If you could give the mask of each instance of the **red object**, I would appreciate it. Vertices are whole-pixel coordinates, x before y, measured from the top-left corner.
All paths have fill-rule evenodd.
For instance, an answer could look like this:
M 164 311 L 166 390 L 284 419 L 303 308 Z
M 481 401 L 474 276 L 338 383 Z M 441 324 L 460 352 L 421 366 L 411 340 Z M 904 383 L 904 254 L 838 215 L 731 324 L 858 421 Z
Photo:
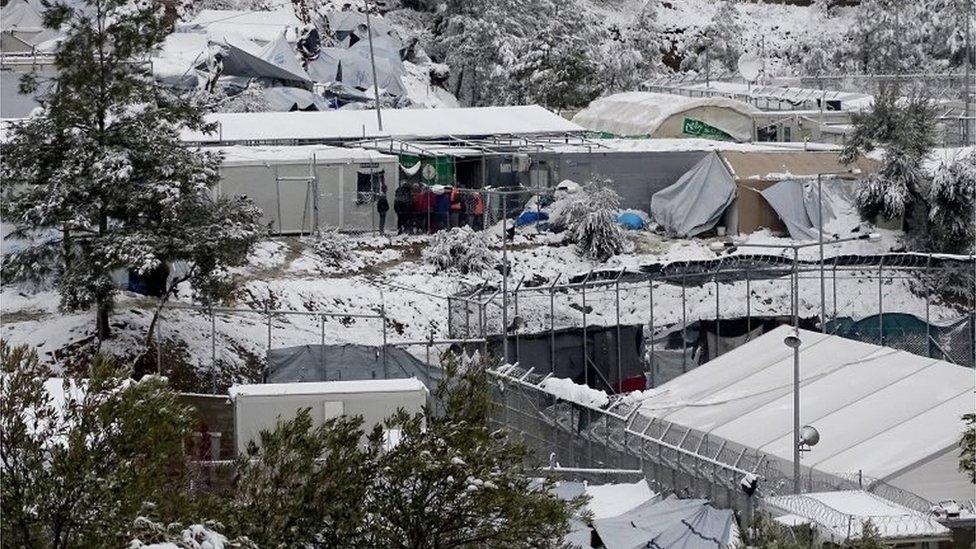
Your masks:
M 646 389 L 646 377 L 642 375 L 623 379 L 619 388 L 619 393 L 624 393 Z

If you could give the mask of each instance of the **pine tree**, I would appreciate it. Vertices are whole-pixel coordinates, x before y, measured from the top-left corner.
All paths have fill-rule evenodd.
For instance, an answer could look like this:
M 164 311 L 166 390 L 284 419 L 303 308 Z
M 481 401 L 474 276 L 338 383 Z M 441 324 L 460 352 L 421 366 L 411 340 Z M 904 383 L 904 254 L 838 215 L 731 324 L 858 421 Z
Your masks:
M 617 217 L 620 205 L 619 195 L 609 186 L 610 181 L 598 179 L 587 183 L 579 191 L 565 198 L 565 204 L 555 204 L 555 211 L 551 213 L 550 221 L 556 230 L 567 230 L 570 238 L 574 243 L 579 254 L 587 258 L 604 261 L 624 250 L 625 240 L 623 231 L 617 221 Z
M 12 349 L 0 342 L 3 382 L 0 386 L 0 448 L 3 456 L 0 480 L 0 531 L 5 545 L 20 547 L 117 547 L 128 542 L 131 527 L 148 502 L 166 520 L 175 520 L 185 508 L 183 442 L 190 432 L 191 414 L 161 378 L 148 377 L 132 382 L 129 371 L 104 358 L 94 358 L 89 379 L 65 379 L 60 386 L 44 388 L 50 373 L 38 360 L 36 353 L 24 347 Z
M 230 244 L 235 251 L 258 234 L 257 211 L 240 200 L 212 199 L 210 192 L 218 177 L 219 157 L 190 150 L 180 142 L 181 129 L 209 130 L 198 107 L 154 85 L 148 60 L 169 30 L 161 4 L 151 0 L 86 0 L 82 3 L 53 2 L 44 14 L 46 27 L 65 29 L 65 38 L 55 55 L 54 64 L 58 71 L 51 89 L 41 94 L 43 113 L 12 125 L 2 156 L 2 214 L 17 227 L 13 235 L 28 240 L 29 245 L 5 259 L 4 274 L 12 279 L 39 279 L 53 275 L 65 311 L 96 307 L 96 332 L 100 340 L 110 336 L 109 316 L 117 290 L 110 276 L 114 270 L 129 269 L 148 274 L 170 261 L 191 257 L 199 262 L 197 272 L 206 276 L 235 258 L 207 256 L 200 252 Z M 28 76 L 21 84 L 25 92 L 37 92 L 36 82 Z M 200 235 L 206 235 L 208 244 L 185 249 Z
M 976 245 L 976 221 L 973 216 L 976 205 L 976 152 L 971 152 L 967 155 L 942 161 L 935 170 L 928 193 L 929 219 L 932 229 L 929 233 L 932 243 L 931 248 L 942 252 L 967 254 L 973 252 Z
M 736 0 L 723 0 L 706 26 L 695 30 L 685 46 L 687 54 L 681 65 L 681 70 L 697 70 L 708 75 L 723 71 L 735 71 L 741 51 L 740 41 L 743 34 Z
M 967 474 L 973 484 L 976 484 L 976 413 L 967 413 L 962 418 L 966 426 L 962 437 L 959 442 L 960 451 L 959 458 L 959 470 Z
M 662 55 L 666 46 L 662 30 L 657 21 L 658 0 L 650 0 L 644 6 L 629 26 L 622 30 L 612 29 L 610 39 L 605 39 L 601 47 L 602 67 L 601 75 L 607 91 L 632 90 L 640 83 L 663 70 Z

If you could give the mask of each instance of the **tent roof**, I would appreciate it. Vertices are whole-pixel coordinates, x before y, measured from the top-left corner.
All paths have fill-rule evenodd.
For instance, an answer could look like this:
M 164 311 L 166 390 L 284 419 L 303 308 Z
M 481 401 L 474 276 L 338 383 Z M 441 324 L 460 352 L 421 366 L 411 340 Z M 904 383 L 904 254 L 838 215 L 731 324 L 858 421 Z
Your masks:
M 731 511 L 715 509 L 704 499 L 679 499 L 673 496 L 667 498 L 648 501 L 616 517 L 594 520 L 594 526 L 604 545 L 609 549 L 634 549 L 640 547 L 651 547 L 722 548 L 732 546 L 738 539 L 738 530 Z
M 882 538 L 893 539 L 948 538 L 951 532 L 932 518 L 871 493 L 861 490 L 840 491 L 778 496 L 765 498 L 763 504 L 787 517 L 780 522 L 811 523 L 815 525 L 820 535 L 836 542 L 859 537 L 865 521 L 870 520 Z
M 357 148 L 347 148 L 322 145 L 292 146 L 240 146 L 219 147 L 212 149 L 224 154 L 223 166 L 238 166 L 292 163 L 304 163 L 310 161 L 313 156 L 318 164 L 341 164 L 357 162 L 397 162 L 397 157 L 372 150 Z
M 830 151 L 742 151 L 724 150 L 719 153 L 737 180 L 755 179 L 770 180 L 789 179 L 793 177 L 814 176 L 820 173 L 840 173 L 855 170 L 853 174 L 862 173 L 870 173 L 877 170 L 877 164 L 860 155 L 851 166 L 840 163 L 839 153 Z
M 750 116 L 758 111 L 747 103 L 725 98 L 692 98 L 676 95 L 647 92 L 624 92 L 596 99 L 573 117 L 573 121 L 589 130 L 612 133 L 621 136 L 653 135 L 665 120 L 676 114 L 700 107 L 717 107 L 730 109 L 746 116 Z
M 804 455 L 804 465 L 828 473 L 842 474 L 861 471 L 867 478 L 892 479 L 919 466 L 958 442 L 963 429 L 961 416 L 972 409 L 973 374 L 971 369 L 893 349 L 801 329 L 801 421 L 814 426 L 821 432 L 821 441 Z M 793 329 L 782 326 L 642 395 L 641 412 L 729 440 L 790 462 L 792 458 L 792 352 L 782 341 Z M 925 484 L 900 485 L 896 478 L 892 483 L 926 498 Z M 965 478 L 958 473 L 959 490 L 972 490 Z
M 207 116 L 208 121 L 217 123 L 221 129 L 216 133 L 208 135 L 194 131 L 184 132 L 183 138 L 190 142 L 319 141 L 343 141 L 374 137 L 420 137 L 477 136 L 503 134 L 557 134 L 583 131 L 579 126 L 537 105 L 521 106 L 435 109 L 391 109 L 382 111 L 383 131 L 377 129 L 376 111 L 372 110 L 342 110 L 321 112 L 257 113 L 215 113 Z
M 38 32 L 44 29 L 43 18 L 39 10 L 38 10 L 26 0 L 13 0 L 0 10 L 0 28 L 4 31 Z

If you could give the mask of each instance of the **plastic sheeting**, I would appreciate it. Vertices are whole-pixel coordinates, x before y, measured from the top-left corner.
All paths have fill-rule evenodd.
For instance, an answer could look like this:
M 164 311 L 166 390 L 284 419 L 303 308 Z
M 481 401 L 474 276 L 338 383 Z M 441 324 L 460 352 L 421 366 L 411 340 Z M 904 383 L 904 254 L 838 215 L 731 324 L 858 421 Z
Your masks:
M 725 211 L 734 201 L 736 194 L 735 182 L 719 156 L 715 153 L 709 153 L 675 183 L 654 194 L 651 199 L 651 214 L 654 221 L 663 227 L 668 234 L 680 237 L 690 237 L 706 231 L 715 226 L 722 217 Z
M 717 510 L 702 499 L 681 499 L 671 496 L 662 500 L 652 500 L 616 517 L 594 521 L 594 526 L 601 540 L 607 549 L 635 549 L 645 547 L 654 547 L 662 549 L 681 548 L 693 549 L 722 548 L 734 546 L 739 540 L 738 530 L 731 510 Z
M 325 110 L 329 108 L 327 104 L 323 99 L 308 91 L 300 88 L 286 87 L 274 87 L 270 88 L 264 88 L 261 90 L 265 98 L 274 111 L 313 110 Z
M 350 344 L 340 345 L 309 345 L 272 349 L 268 353 L 268 368 L 265 383 L 276 383 L 384 379 L 383 353 L 381 347 Z M 387 348 L 386 367 L 388 378 L 399 379 L 414 377 L 422 381 L 426 386 L 431 387 L 431 382 L 441 380 L 440 368 L 430 367 L 403 349 L 394 347 Z
M 242 76 L 256 78 L 266 78 L 307 83 L 312 80 L 294 57 L 294 53 L 282 35 L 276 40 L 271 42 L 262 49 L 257 50 L 253 42 L 234 37 L 226 37 L 221 44 L 226 52 L 223 62 L 222 74 L 233 76 Z
M 820 223 L 820 202 L 816 182 L 808 180 L 786 180 L 775 184 L 761 192 L 764 199 L 770 204 L 787 227 L 791 238 L 798 240 L 814 240 L 818 238 Z M 858 225 L 858 220 L 852 201 L 853 185 L 850 181 L 833 179 L 822 181 L 823 197 L 822 205 L 823 213 L 823 225 L 825 236 L 840 233 L 846 233 Z

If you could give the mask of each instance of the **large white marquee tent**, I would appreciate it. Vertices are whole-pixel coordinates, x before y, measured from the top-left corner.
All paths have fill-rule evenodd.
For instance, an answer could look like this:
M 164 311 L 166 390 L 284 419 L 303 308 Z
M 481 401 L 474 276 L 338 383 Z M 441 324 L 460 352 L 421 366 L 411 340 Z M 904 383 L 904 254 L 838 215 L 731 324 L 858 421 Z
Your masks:
M 801 422 L 817 428 L 822 440 L 801 458 L 804 470 L 879 480 L 932 501 L 952 499 L 962 502 L 973 497 L 973 485 L 958 469 L 958 444 L 964 428 L 961 417 L 974 408 L 974 373 L 971 369 L 902 351 L 815 332 L 800 330 Z M 791 472 L 793 435 L 793 351 L 783 343 L 792 328 L 780 327 L 642 395 L 641 413 L 705 432 L 768 454 L 787 476 Z

